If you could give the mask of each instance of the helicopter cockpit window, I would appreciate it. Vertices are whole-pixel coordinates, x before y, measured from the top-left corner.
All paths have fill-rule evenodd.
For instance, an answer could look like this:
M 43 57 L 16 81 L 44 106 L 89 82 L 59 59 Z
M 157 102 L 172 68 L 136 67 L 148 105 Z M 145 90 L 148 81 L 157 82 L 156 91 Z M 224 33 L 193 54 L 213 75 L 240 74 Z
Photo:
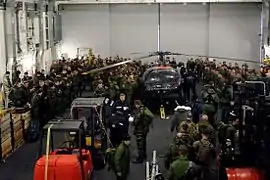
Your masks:
M 151 72 L 147 75 L 146 80 L 146 82 L 169 82 L 176 78 L 178 76 L 177 72 L 170 70 L 165 70 L 167 71 L 161 70 L 156 70 Z

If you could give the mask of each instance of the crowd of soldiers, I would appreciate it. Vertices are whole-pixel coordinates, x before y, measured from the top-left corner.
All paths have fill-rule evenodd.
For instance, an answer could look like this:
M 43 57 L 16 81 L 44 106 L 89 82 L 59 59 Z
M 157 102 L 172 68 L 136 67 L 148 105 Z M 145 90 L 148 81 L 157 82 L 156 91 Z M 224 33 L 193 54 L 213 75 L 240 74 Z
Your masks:
M 111 99 L 118 99 L 119 93 L 123 93 L 127 96 L 126 97 L 128 103 L 131 103 L 131 99 L 133 99 L 139 95 L 137 94 L 132 93 L 135 92 L 138 87 L 138 79 L 141 75 L 143 72 L 143 67 L 144 67 L 140 61 L 137 62 L 133 62 L 128 64 L 126 64 L 112 68 L 107 71 L 101 71 L 95 76 L 93 80 L 93 84 L 94 92 L 97 97 L 108 97 Z M 111 58 L 111 57 L 103 59 L 98 56 L 96 63 L 99 64 L 103 64 L 103 66 L 105 66 L 118 63 L 123 61 L 127 61 L 131 59 L 121 58 L 118 56 L 114 57 L 116 58 Z
M 8 70 L 5 74 L 3 82 L 3 87 L 5 98 L 5 106 L 10 108 L 10 107 L 18 109 L 31 109 L 32 119 L 38 120 L 41 126 L 56 115 L 62 114 L 65 109 L 68 108 L 73 99 L 82 95 L 87 86 L 94 90 L 97 96 L 101 96 L 106 92 L 110 97 L 115 98 L 120 95 L 120 91 L 124 92 L 129 99 L 131 96 L 130 88 L 136 85 L 136 77 L 140 76 L 137 69 L 141 67 L 139 63 L 131 64 L 130 68 L 126 68 L 126 65 L 95 74 L 87 74 L 87 72 L 93 69 L 97 69 L 108 65 L 126 60 L 118 56 L 113 59 L 111 57 L 103 59 L 99 56 L 92 56 L 90 62 L 90 58 L 86 60 L 82 59 L 70 59 L 66 60 L 64 59 L 53 62 L 49 72 L 46 74 L 44 70 L 35 72 L 34 76 L 30 76 L 26 71 L 22 76 L 20 71 L 16 71 L 11 78 L 11 74 Z M 117 74 L 118 70 L 124 73 L 122 74 Z
M 92 56 L 88 59 L 60 60 L 53 63 L 49 73 L 47 74 L 43 71 L 37 71 L 32 77 L 25 73 L 22 78 L 19 71 L 12 75 L 12 81 L 10 78 L 10 72 L 6 72 L 4 79 L 4 91 L 7 103 L 9 107 L 21 108 L 30 108 L 33 119 L 38 120 L 41 126 L 51 119 L 55 116 L 62 113 L 70 104 L 74 98 L 81 96 L 86 87 L 90 85 L 96 97 L 108 97 L 115 102 L 111 110 L 109 127 L 110 129 L 110 138 L 114 147 L 117 147 L 116 156 L 125 152 L 126 156 L 115 158 L 116 173 L 117 179 L 127 179 L 127 175 L 129 170 L 127 166 L 129 157 L 128 149 L 130 138 L 128 134 L 130 121 L 134 127 L 134 134 L 136 138 L 138 149 L 138 156 L 134 162 L 141 163 L 146 159 L 146 138 L 154 116 L 142 103 L 139 99 L 138 79 L 147 68 L 155 64 L 143 65 L 140 61 L 126 64 L 92 74 L 86 75 L 88 71 L 124 61 L 129 60 L 118 56 L 105 58 Z M 183 86 L 184 102 L 191 107 L 189 110 L 182 108 L 176 108 L 172 128 L 173 132 L 176 128 L 177 133 L 171 145 L 165 159 L 165 165 L 169 170 L 169 180 L 175 180 L 186 179 L 186 174 L 201 180 L 215 180 L 221 175 L 220 170 L 218 156 L 224 142 L 229 138 L 233 141 L 238 128 L 238 120 L 236 115 L 230 115 L 231 102 L 234 101 L 231 91 L 231 85 L 236 81 L 240 81 L 254 78 L 262 75 L 254 70 L 250 70 L 245 64 L 241 69 L 237 64 L 218 64 L 214 61 L 202 60 L 203 59 L 189 60 L 186 65 L 181 62 L 177 64 L 175 60 L 166 59 L 171 66 L 180 69 L 184 82 Z M 196 84 L 202 82 L 207 85 L 200 96 L 196 91 Z M 216 117 L 219 109 L 222 109 L 222 115 L 219 122 Z M 132 113 L 135 119 L 129 121 Z M 202 96 L 203 103 L 199 102 Z
M 233 96 L 232 87 L 236 81 L 240 81 L 252 80 L 265 74 L 249 69 L 247 65 L 243 65 L 241 69 L 237 63 L 233 66 L 224 62 L 218 65 L 215 61 L 201 60 L 187 61 L 186 69 L 195 72 L 205 86 L 202 91 L 201 98 L 197 98 L 197 93 L 194 99 L 186 106 L 179 106 L 175 109 L 175 113 L 172 119 L 171 129 L 172 133 L 176 128 L 176 135 L 172 143 L 170 144 L 169 149 L 165 157 L 165 167 L 169 169 L 169 180 L 191 179 L 208 180 L 223 179 L 227 179 L 226 172 L 222 165 L 220 158 L 224 161 L 224 154 L 232 153 L 227 151 L 228 143 L 233 147 L 229 150 L 234 150 L 234 155 L 237 154 L 239 135 L 239 121 L 237 113 L 233 111 L 236 102 Z M 219 109 L 221 112 L 221 117 L 217 118 Z
M 32 119 L 38 121 L 42 127 L 48 121 L 54 117 L 54 116 L 62 114 L 63 112 L 69 105 L 74 98 L 81 95 L 84 86 L 83 81 L 81 74 L 88 66 L 86 61 L 82 61 L 70 60 L 68 61 L 63 59 L 58 61 L 54 62 L 48 74 L 46 74 L 44 70 L 36 72 L 33 76 L 29 76 L 26 71 L 21 78 L 21 71 L 16 71 L 16 74 L 12 74 L 12 81 L 10 77 L 10 72 L 5 72 L 4 83 L 4 92 L 6 101 L 5 105 L 10 108 L 21 109 L 31 109 L 31 115 Z

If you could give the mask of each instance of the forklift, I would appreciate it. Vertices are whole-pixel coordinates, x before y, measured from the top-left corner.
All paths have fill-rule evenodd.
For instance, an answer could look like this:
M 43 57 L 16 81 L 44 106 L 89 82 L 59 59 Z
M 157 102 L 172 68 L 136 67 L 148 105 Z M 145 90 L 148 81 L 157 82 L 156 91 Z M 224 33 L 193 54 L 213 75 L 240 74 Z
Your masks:
M 265 129 L 268 128 L 267 121 L 267 115 L 269 112 L 265 105 L 266 100 L 265 99 L 267 95 L 266 90 L 266 84 L 262 81 L 246 81 L 242 82 L 235 82 L 233 86 L 233 94 L 236 100 L 235 101 L 236 104 L 234 108 L 239 114 L 239 124 L 233 137 L 232 141 L 227 141 L 226 143 L 228 151 L 228 156 L 226 156 L 227 150 L 223 151 L 224 156 L 221 156 L 221 162 L 226 168 L 227 172 L 228 180 L 259 180 L 270 179 L 265 177 L 266 169 L 266 154 L 264 145 L 266 142 L 264 137 L 266 132 Z
M 104 168 L 106 164 L 105 159 L 105 155 L 107 147 L 110 142 L 109 137 L 107 131 L 107 125 L 105 115 L 107 110 L 104 103 L 106 100 L 103 96 L 98 98 L 77 98 L 72 102 L 70 110 L 70 115 L 72 119 L 84 119 L 85 135 L 86 147 L 91 153 L 94 166 L 95 170 L 100 170 Z
M 84 121 L 83 120 L 67 119 L 59 119 L 54 121 L 50 121 L 45 125 L 41 131 L 41 134 L 39 142 L 39 148 L 38 159 L 35 165 L 34 170 L 34 180 L 92 180 L 93 170 L 92 156 L 90 151 L 86 149 Z M 65 134 L 70 134 L 70 139 L 64 138 L 67 139 L 63 142 L 60 141 L 67 135 Z

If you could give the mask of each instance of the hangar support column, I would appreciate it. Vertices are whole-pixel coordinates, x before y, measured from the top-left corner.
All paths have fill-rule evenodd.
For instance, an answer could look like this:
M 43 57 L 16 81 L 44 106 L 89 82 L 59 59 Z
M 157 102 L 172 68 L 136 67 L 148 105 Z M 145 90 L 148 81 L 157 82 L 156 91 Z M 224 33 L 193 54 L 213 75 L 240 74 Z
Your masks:
M 10 71 L 14 71 L 16 69 L 17 61 L 16 56 L 17 58 L 17 53 L 16 42 L 17 44 L 16 35 L 16 31 L 15 26 L 16 21 L 15 14 L 15 1 L 13 0 L 9 0 L 6 2 L 5 13 L 5 21 L 4 21 L 6 44 L 6 56 L 7 58 L 6 69 Z
M 0 81 L 1 83 L 3 79 L 2 79 L 4 74 L 6 70 L 7 57 L 6 56 L 6 46 L 5 29 L 5 12 L 4 3 L 0 4 Z
M 160 8 L 161 4 L 159 2 L 158 4 L 158 22 L 157 37 L 157 51 L 160 51 Z
M 36 69 L 38 70 L 42 70 L 40 69 L 44 68 L 44 58 L 43 60 L 44 54 L 44 48 L 45 44 L 44 39 L 44 8 L 46 9 L 46 6 L 43 0 L 39 0 L 38 3 L 38 14 L 39 30 L 39 46 L 36 61 Z
M 261 36 L 260 45 L 260 62 L 262 63 L 265 57 L 266 53 L 266 47 L 269 46 L 269 37 L 270 33 L 269 29 L 270 25 L 269 18 L 269 4 L 268 0 L 263 0 L 262 4 L 261 17 L 261 27 L 260 38 Z

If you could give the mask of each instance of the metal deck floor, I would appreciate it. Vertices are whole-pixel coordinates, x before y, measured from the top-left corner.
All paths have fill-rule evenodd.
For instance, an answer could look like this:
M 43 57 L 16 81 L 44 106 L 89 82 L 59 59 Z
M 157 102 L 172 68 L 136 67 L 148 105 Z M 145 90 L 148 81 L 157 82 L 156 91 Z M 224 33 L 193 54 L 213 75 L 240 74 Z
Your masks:
M 0 180 L 33 180 L 33 170 L 37 157 L 38 143 L 33 143 L 31 144 L 25 144 L 15 152 L 9 157 L 7 158 L 5 163 L 0 166 Z M 161 158 L 159 158 L 160 169 L 162 170 L 163 161 L 162 156 L 165 152 L 169 143 L 171 142 L 173 135 L 169 130 L 169 124 L 170 126 L 169 120 L 161 120 L 157 117 L 154 121 L 154 128 L 150 130 L 148 137 L 148 157 L 151 161 L 152 157 L 152 151 L 155 150 L 157 151 L 157 156 Z M 129 180 L 141 180 L 145 179 L 145 164 L 131 164 L 131 170 Z M 94 174 L 94 180 L 111 180 L 116 179 L 114 175 L 105 168 L 104 170 L 100 171 L 96 171 Z M 136 154 L 136 148 L 134 136 L 132 136 L 132 142 L 131 146 L 132 154 L 135 158 Z

